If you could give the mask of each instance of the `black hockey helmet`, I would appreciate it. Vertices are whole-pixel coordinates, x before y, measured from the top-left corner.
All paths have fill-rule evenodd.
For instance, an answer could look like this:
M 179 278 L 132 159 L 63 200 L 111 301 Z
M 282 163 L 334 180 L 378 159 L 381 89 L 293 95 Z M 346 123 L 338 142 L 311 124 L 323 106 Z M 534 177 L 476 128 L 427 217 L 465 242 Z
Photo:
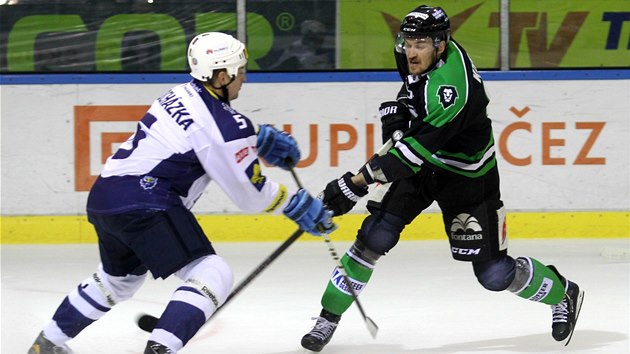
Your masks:
M 448 42 L 450 39 L 450 21 L 445 11 L 440 7 L 432 7 L 425 5 L 421 5 L 416 8 L 406 15 L 401 23 L 395 45 L 395 56 L 398 69 L 400 74 L 403 79 L 408 75 L 407 60 L 404 49 L 405 39 L 412 39 L 431 38 L 437 51 L 440 41 Z

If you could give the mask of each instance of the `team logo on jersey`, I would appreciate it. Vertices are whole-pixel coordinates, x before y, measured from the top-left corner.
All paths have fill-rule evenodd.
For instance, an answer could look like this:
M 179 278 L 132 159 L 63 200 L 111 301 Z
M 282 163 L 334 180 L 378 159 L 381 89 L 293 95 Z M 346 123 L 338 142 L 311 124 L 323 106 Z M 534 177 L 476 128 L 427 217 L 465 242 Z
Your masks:
M 439 87 L 437 94 L 441 105 L 445 109 L 449 107 L 454 104 L 458 97 L 457 89 L 453 86 L 447 85 L 443 85 Z
M 255 186 L 257 190 L 261 191 L 266 181 L 266 177 L 262 173 L 260 165 L 257 159 L 251 164 L 247 167 L 246 172 L 249 179 L 251 183 Z
M 157 178 L 150 176 L 143 176 L 140 180 L 140 186 L 145 190 L 154 189 L 157 184 L 158 178 Z
M 249 147 L 247 147 L 243 148 L 235 153 L 236 163 L 239 163 L 249 155 Z
M 451 233 L 451 239 L 457 241 L 468 241 L 479 240 L 483 239 L 482 230 L 481 226 L 476 218 L 466 213 L 463 213 L 458 215 L 452 220 L 450 229 Z

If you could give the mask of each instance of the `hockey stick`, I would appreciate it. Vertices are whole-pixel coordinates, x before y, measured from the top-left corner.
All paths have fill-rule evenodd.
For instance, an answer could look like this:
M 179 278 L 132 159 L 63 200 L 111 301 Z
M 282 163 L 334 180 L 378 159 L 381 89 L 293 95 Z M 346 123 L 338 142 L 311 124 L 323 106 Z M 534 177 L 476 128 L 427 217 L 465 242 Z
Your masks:
M 372 337 L 375 338 L 379 329 L 375 322 L 369 317 L 366 315 L 365 311 L 362 306 L 358 299 L 358 296 L 352 285 L 353 284 L 349 278 L 349 277 L 330 239 L 327 235 L 323 235 L 324 239 L 328 247 L 330 253 L 332 257 L 335 261 L 338 268 L 343 277 L 347 287 L 352 296 L 353 300 L 357 307 Z
M 286 240 L 270 255 L 242 281 L 234 289 L 228 296 L 223 304 L 215 310 L 215 311 L 205 323 L 202 327 L 204 326 L 214 317 L 235 297 L 246 287 L 265 269 L 276 259 L 293 243 L 304 233 L 304 230 L 298 229 Z M 137 320 L 138 327 L 147 332 L 152 332 L 156 326 L 159 318 L 148 314 L 142 314 Z
M 352 297 L 354 302 L 357 306 L 364 321 L 369 331 L 373 338 L 376 338 L 378 327 L 372 319 L 366 315 L 365 311 L 358 298 L 358 296 L 352 285 L 353 284 L 349 278 L 344 266 L 341 262 L 338 254 L 328 235 L 324 234 L 323 237 L 328 247 L 330 253 L 333 259 L 335 260 L 337 267 L 342 275 L 345 283 Z M 289 168 L 289 170 L 299 188 L 303 188 L 303 187 L 298 177 L 293 168 Z
M 305 232 L 299 228 L 286 240 L 233 290 L 222 305 L 216 309 L 216 310 L 206 322 L 204 326 L 227 304 L 247 286 L 268 266 Z M 346 272 L 330 239 L 325 234 L 324 238 L 329 248 L 330 253 L 337 264 L 344 278 L 344 280 L 348 286 L 355 302 L 361 313 L 372 336 L 375 337 L 378 330 L 378 326 L 366 314 L 357 297 L 356 293 L 352 287 Z M 143 314 L 138 317 L 137 322 L 138 327 L 147 332 L 152 332 L 156 326 L 159 318 L 148 314 Z M 392 138 L 378 150 L 377 154 L 381 155 L 387 152 L 393 143 Z M 299 188 L 303 188 L 293 168 L 290 168 L 290 172 Z
M 369 331 L 373 338 L 376 338 L 378 327 L 374 321 L 369 317 L 367 316 L 363 307 L 359 301 L 356 292 L 353 287 L 346 270 L 342 263 L 338 254 L 331 240 L 327 235 L 323 235 L 325 241 L 329 249 L 330 254 L 335 261 L 339 270 L 342 275 L 352 297 L 364 320 Z M 384 155 L 394 144 L 397 141 L 401 138 L 403 133 L 397 130 L 393 133 L 391 138 L 376 152 L 376 155 Z M 302 188 L 299 180 L 293 169 L 290 169 L 291 173 L 299 187 Z

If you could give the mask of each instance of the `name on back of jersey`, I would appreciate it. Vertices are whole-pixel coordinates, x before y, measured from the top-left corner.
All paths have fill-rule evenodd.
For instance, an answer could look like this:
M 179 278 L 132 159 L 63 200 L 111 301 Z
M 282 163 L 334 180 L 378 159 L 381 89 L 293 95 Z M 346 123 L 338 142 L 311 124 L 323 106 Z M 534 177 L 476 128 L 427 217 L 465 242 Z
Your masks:
M 180 98 L 171 90 L 164 95 L 158 99 L 159 104 L 180 127 L 182 127 L 184 131 L 187 131 L 188 129 L 194 122 L 190 115 Z

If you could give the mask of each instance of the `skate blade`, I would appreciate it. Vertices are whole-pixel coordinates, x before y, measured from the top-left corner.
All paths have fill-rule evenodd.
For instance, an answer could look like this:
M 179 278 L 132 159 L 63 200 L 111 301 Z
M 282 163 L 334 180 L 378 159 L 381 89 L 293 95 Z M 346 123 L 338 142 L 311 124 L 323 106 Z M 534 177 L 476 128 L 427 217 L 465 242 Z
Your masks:
M 564 345 L 567 346 L 571 340 L 573 333 L 574 333 L 577 322 L 580 312 L 584 296 L 584 291 L 580 290 L 580 292 L 578 296 L 576 307 L 575 320 L 574 325 L 569 336 L 568 336 Z

